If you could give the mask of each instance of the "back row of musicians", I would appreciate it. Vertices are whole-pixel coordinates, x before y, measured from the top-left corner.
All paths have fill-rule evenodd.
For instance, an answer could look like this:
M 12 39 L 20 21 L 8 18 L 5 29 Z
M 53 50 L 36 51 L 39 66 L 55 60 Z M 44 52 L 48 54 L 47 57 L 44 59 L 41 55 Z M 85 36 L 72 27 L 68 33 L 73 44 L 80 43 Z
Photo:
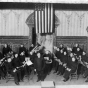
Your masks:
M 44 79 L 45 79 L 47 75 L 49 75 L 52 69 L 52 68 L 56 71 L 53 73 L 57 73 L 57 75 L 63 75 L 63 81 L 66 82 L 69 78 L 72 72 L 73 74 L 78 68 L 78 74 L 83 74 L 83 77 L 87 78 L 88 74 L 88 59 L 85 51 L 81 48 L 80 48 L 78 44 L 75 44 L 75 45 L 73 48 L 65 47 L 61 44 L 60 47 L 55 47 L 54 45 L 54 53 L 52 53 L 49 51 L 45 49 L 45 47 L 41 48 L 43 49 L 38 50 L 34 50 L 34 53 L 33 51 L 34 47 L 33 43 L 29 49 L 29 51 L 27 51 L 25 47 L 23 46 L 25 45 L 21 45 L 19 48 L 19 53 L 13 52 L 11 48 L 6 44 L 4 45 L 6 46 L 2 49 L 2 53 L 0 53 L 0 76 L 1 78 L 5 78 L 6 77 L 8 73 L 12 75 L 13 75 L 15 84 L 19 85 L 19 82 L 23 81 L 25 74 L 31 75 L 30 74 L 33 69 L 37 74 L 38 78 L 37 82 L 40 81 L 44 81 Z M 30 61 L 34 64 L 31 65 L 27 65 L 25 60 L 26 57 L 29 57 Z M 85 81 L 88 82 L 88 79 Z M 39 43 L 38 45 L 40 46 Z

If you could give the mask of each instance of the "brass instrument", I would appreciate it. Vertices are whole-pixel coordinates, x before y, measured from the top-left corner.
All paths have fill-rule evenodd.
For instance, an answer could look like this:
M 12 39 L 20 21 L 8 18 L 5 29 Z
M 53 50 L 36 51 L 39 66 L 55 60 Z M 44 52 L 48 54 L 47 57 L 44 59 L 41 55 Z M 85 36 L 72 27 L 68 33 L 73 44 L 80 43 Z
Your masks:
M 31 51 L 31 53 L 35 53 L 33 52 L 38 51 L 38 47 L 41 46 L 38 42 L 37 44 Z

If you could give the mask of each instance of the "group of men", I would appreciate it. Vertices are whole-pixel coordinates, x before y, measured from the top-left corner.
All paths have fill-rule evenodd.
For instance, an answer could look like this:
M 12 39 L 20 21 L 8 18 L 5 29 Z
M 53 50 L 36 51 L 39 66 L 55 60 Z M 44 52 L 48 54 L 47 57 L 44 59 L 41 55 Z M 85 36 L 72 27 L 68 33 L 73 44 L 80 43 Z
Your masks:
M 54 61 L 55 65 L 55 72 L 53 72 L 58 74 L 56 75 L 63 75 L 63 79 L 64 77 L 63 81 L 65 82 L 70 78 L 71 74 L 77 71 L 78 76 L 79 75 L 82 74 L 84 78 L 85 76 L 85 79 L 88 75 L 88 59 L 85 51 L 81 48 L 80 48 L 78 44 L 74 44 L 76 45 L 72 48 L 66 47 L 64 47 L 61 43 L 60 47 L 54 47 L 55 53 L 54 57 L 55 56 L 54 60 L 55 62 Z M 88 82 L 88 79 L 85 81 Z
M 3 48 L 1 53 L 0 54 L 0 77 L 2 78 L 6 78 L 7 74 L 11 74 L 14 78 L 15 84 L 18 85 L 19 85 L 19 82 L 22 82 L 24 78 L 24 77 L 26 74 L 29 75 L 30 75 L 30 74 L 32 70 L 36 72 L 38 76 L 38 78 L 37 82 L 41 80 L 42 81 L 44 80 L 47 75 L 51 70 L 51 62 L 52 64 L 51 56 L 50 52 L 47 50 L 46 52 L 44 47 L 39 50 L 35 49 L 33 49 L 37 46 L 33 47 L 35 46 L 32 44 L 29 49 L 29 51 L 23 46 L 25 45 L 20 45 L 18 54 L 17 52 L 13 52 L 10 46 L 6 44 L 5 45 Z M 25 64 L 26 60 L 25 58 L 29 58 L 29 60 L 34 64 L 30 65 Z
M 80 48 L 78 44 L 75 44 L 75 46 L 73 48 L 65 47 L 61 43 L 60 47 L 54 47 L 54 52 L 52 53 L 44 47 L 40 49 L 37 50 L 33 44 L 30 47 L 28 51 L 24 46 L 25 45 L 21 45 L 19 48 L 19 52 L 17 53 L 18 52 L 13 52 L 11 48 L 11 47 L 6 44 L 5 45 L 2 50 L 2 53 L 0 53 L 0 77 L 3 78 L 4 78 L 8 75 L 6 74 L 11 74 L 14 78 L 15 84 L 19 85 L 19 82 L 22 82 L 24 78 L 25 74 L 30 75 L 31 71 L 33 71 L 37 73 L 38 78 L 37 82 L 40 81 L 44 81 L 44 80 L 50 73 L 52 69 L 52 68 L 56 71 L 53 73 L 57 73 L 57 75 L 63 75 L 63 81 L 66 82 L 69 78 L 71 74 L 72 73 L 73 73 L 77 70 L 78 70 L 78 74 L 82 74 L 84 75 L 82 76 L 86 78 L 88 75 L 88 61 L 86 53 L 82 48 Z M 30 65 L 25 64 L 25 58 L 28 57 L 29 59 L 29 60 L 34 64 Z M 88 82 L 88 79 L 85 81 Z M 38 47 L 40 46 L 39 44 Z

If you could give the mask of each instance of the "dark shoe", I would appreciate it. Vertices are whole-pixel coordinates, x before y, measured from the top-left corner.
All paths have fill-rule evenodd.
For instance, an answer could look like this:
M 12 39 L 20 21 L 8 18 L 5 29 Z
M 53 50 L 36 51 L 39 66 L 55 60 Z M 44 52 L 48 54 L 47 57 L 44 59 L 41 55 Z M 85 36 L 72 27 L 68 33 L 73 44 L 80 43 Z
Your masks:
M 56 71 L 52 73 L 58 73 Z
M 25 82 L 22 80 L 20 80 L 20 82 Z
M 88 78 L 87 80 L 84 82 L 88 82 Z
M 16 85 L 19 85 L 19 82 L 15 82 Z
M 65 82 L 69 80 L 67 79 L 62 80 Z
M 57 75 L 61 74 L 59 73 L 58 71 Z
M 39 79 L 36 81 L 39 82 L 41 80 Z

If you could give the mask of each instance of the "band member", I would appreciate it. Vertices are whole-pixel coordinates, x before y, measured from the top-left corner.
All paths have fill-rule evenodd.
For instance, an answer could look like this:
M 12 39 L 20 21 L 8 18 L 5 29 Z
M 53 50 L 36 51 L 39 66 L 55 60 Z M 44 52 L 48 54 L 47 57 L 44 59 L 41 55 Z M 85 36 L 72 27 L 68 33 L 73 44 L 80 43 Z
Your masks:
M 85 72 L 83 74 L 84 78 L 88 77 L 88 61 L 88 57 L 87 57 L 85 52 L 83 51 L 81 58 L 82 63 L 83 65 L 82 64 L 83 68 L 82 70 Z M 88 78 L 87 79 L 85 82 L 88 82 Z
M 62 48 L 60 51 L 60 60 L 59 64 L 58 73 L 57 75 L 63 75 L 63 56 L 64 54 Z
M 66 51 L 64 51 L 63 60 L 62 58 L 63 62 L 62 60 L 63 63 L 62 74 L 64 74 L 66 66 L 67 66 L 68 60 L 68 55 Z
M 77 48 L 79 48 L 79 45 L 77 44 L 76 43 L 72 50 L 72 51 L 75 55 L 77 51 Z
M 49 75 L 51 71 L 52 67 L 51 69 L 52 65 L 52 59 L 51 55 L 48 50 L 47 50 L 43 56 L 45 61 L 45 70 L 44 71 L 46 75 Z
M 3 55 L 1 51 L 0 54 L 0 61 L 3 57 Z
M 29 49 L 29 53 L 34 47 L 34 45 L 32 44 Z
M 64 49 L 64 45 L 62 43 L 59 48 L 60 50 Z
M 21 52 L 20 56 L 19 54 L 19 57 L 21 64 L 24 64 L 25 60 L 25 56 L 24 52 Z M 22 76 L 21 80 L 23 81 L 24 76 L 25 74 L 25 70 L 27 69 L 23 68 L 21 70 L 21 78 Z
M 66 68 L 63 81 L 66 82 L 69 78 L 70 74 L 75 72 L 77 68 L 78 62 L 77 64 L 75 57 L 74 59 L 73 53 L 70 53 L 70 55 L 68 59 L 67 66 L 67 68 Z
M 56 60 L 60 59 L 60 50 L 61 49 L 57 48 L 55 56 L 56 56 L 55 61 L 55 72 L 53 73 L 57 73 L 58 72 L 59 62 Z
M 44 80 L 43 73 L 44 68 L 45 64 L 44 66 L 44 61 L 42 60 L 44 60 L 39 51 L 37 54 L 37 56 L 34 61 L 34 68 L 35 68 L 38 75 L 38 78 L 37 83 L 39 81 L 43 81 Z
M 22 65 L 20 61 L 17 53 L 16 53 L 12 61 L 13 68 L 17 68 Z M 16 73 L 20 76 L 17 76 L 20 78 L 16 81 L 18 82 L 21 81 L 22 77 L 21 76 L 21 69 L 16 71 L 18 72 Z
M 13 50 L 6 44 L 5 45 L 2 50 L 3 56 L 5 56 L 11 51 Z
M 13 67 L 12 63 L 12 59 L 10 58 L 9 57 L 5 63 L 7 74 L 11 74 L 14 78 L 15 84 L 18 85 L 19 85 L 19 80 L 18 71 L 15 71 L 17 70 Z
M 23 53 L 22 52 L 26 55 L 27 51 L 23 44 L 21 44 L 19 48 L 19 54 Z

